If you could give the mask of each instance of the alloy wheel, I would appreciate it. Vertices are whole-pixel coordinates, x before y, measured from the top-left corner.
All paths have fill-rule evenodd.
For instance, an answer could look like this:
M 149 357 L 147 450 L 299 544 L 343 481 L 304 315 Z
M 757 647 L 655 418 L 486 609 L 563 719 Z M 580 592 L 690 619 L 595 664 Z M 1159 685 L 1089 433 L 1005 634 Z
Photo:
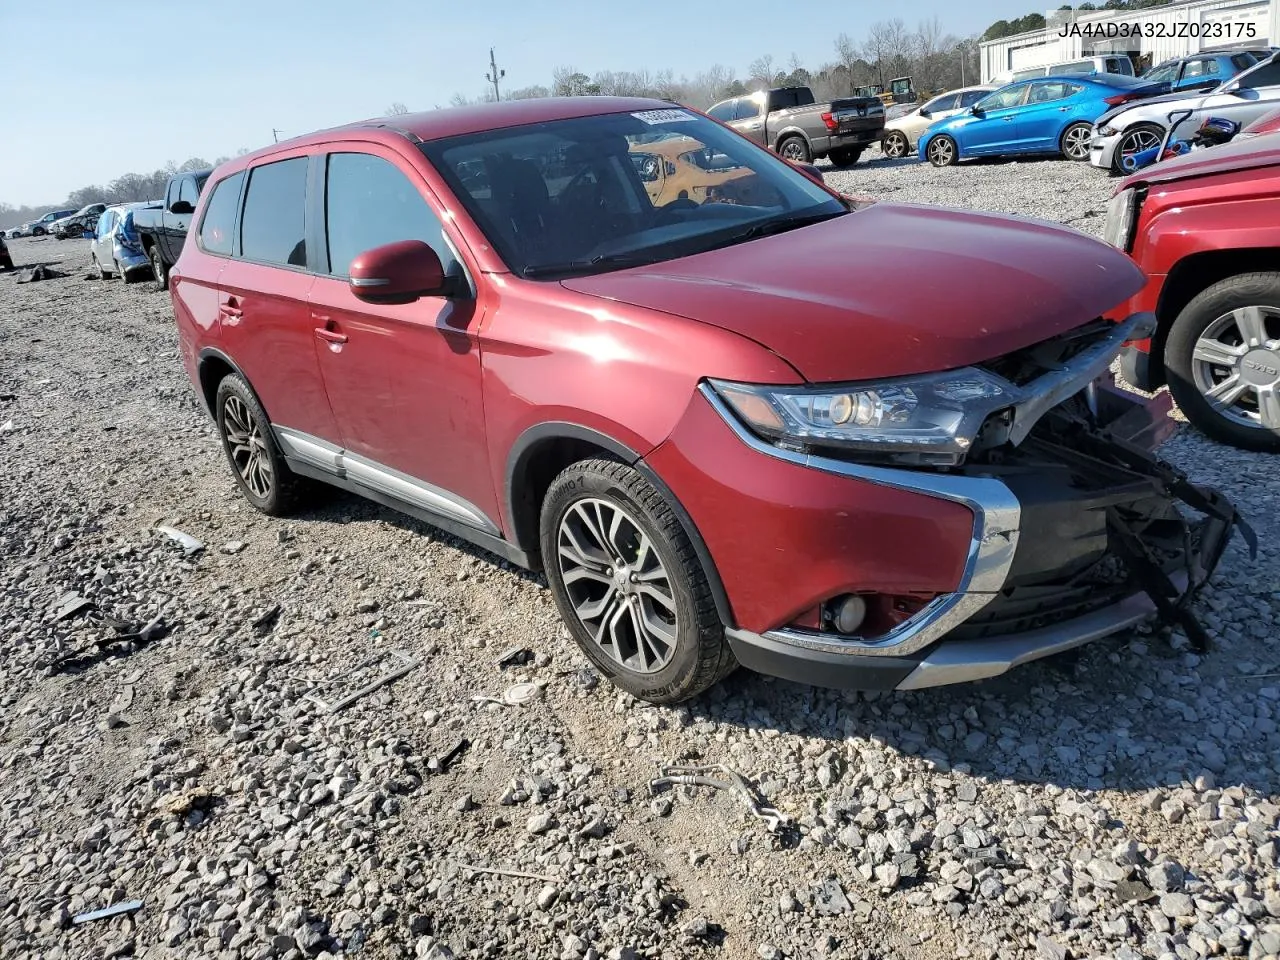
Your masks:
M 1127 157 L 1159 146 L 1161 139 L 1153 131 L 1146 129 L 1139 129 L 1124 135 L 1118 147 L 1118 152 L 1121 157 Z
M 238 396 L 227 396 L 223 404 L 223 420 L 226 439 L 234 466 L 248 489 L 257 497 L 264 499 L 270 496 L 274 479 L 269 454 L 260 427 L 246 405 Z
M 556 545 L 560 576 L 574 613 L 599 649 L 616 663 L 636 673 L 653 674 L 665 668 L 675 652 L 680 628 L 672 579 L 650 539 L 634 517 L 616 503 L 596 498 L 584 498 L 573 503 L 564 513 L 557 532 Z
M 892 159 L 900 159 L 907 155 L 908 145 L 906 139 L 902 134 L 894 133 L 885 138 L 882 149 L 886 156 Z
M 789 160 L 803 163 L 806 159 L 804 146 L 797 138 L 792 138 L 783 145 L 782 152 L 782 156 Z
M 1064 151 L 1069 159 L 1078 161 L 1086 159 L 1089 155 L 1091 132 L 1087 127 L 1080 125 L 1067 130 L 1064 135 Z
M 1280 431 L 1280 309 L 1267 306 L 1247 306 L 1232 310 L 1211 322 L 1196 341 L 1192 355 L 1192 374 L 1196 387 L 1222 418 L 1251 428 Z
M 936 165 L 941 166 L 947 165 L 952 161 L 954 153 L 951 143 L 946 137 L 940 137 L 930 142 L 928 149 L 929 160 Z

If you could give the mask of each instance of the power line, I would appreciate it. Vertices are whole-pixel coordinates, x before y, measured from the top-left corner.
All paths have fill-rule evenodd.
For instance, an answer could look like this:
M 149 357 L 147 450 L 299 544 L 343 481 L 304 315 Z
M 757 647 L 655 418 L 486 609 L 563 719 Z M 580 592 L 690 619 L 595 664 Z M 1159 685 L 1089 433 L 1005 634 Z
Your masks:
M 272 128 L 273 138 L 276 143 L 280 142 L 279 141 L 278 133 L 285 132 L 276 128 Z
M 490 72 L 485 75 L 485 79 L 493 85 L 494 91 L 495 101 L 500 100 L 499 84 L 499 80 L 505 77 L 505 70 L 500 70 L 497 66 L 493 47 L 490 51 Z

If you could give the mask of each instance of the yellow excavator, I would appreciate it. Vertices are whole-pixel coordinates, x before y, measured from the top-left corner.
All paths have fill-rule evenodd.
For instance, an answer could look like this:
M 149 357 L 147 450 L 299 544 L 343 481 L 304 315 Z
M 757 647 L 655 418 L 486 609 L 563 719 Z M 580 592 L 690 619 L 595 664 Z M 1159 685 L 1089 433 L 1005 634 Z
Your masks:
M 887 91 L 881 83 L 854 88 L 853 96 L 872 97 L 878 97 L 886 107 L 898 104 L 905 104 L 914 103 L 927 98 L 915 90 L 911 76 L 890 79 Z

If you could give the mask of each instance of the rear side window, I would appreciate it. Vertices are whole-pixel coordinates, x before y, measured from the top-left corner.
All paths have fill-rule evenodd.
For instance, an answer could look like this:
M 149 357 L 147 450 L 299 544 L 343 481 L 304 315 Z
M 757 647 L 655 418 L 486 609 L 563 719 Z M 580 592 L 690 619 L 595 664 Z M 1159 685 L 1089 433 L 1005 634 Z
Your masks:
M 347 277 L 351 262 L 363 252 L 396 241 L 415 239 L 425 242 L 436 252 L 448 274 L 455 259 L 443 237 L 442 225 L 417 189 L 395 165 L 379 157 L 357 153 L 337 153 L 329 155 L 326 191 L 326 224 L 331 274 Z
M 308 157 L 298 157 L 256 167 L 251 171 L 241 222 L 241 256 L 246 259 L 272 264 L 305 267 L 307 263 L 305 245 L 305 212 Z
M 199 233 L 199 244 L 201 249 L 213 254 L 228 255 L 232 254 L 233 230 L 244 173 L 239 172 L 218 182 L 215 186 L 204 213 Z
M 193 210 L 198 200 L 198 191 L 194 180 L 190 178 L 182 178 L 178 199 L 189 203 Z
M 1205 76 L 1213 76 L 1218 74 L 1218 64 L 1216 59 L 1207 59 L 1192 61 L 1187 63 L 1183 74 L 1184 78 L 1191 78 Z

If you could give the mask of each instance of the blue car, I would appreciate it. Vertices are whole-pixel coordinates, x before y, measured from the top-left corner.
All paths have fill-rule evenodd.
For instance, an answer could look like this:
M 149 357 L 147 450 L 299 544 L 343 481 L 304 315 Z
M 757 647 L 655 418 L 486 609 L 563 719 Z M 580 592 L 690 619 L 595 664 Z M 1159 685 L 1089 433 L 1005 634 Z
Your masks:
M 1060 154 L 1071 160 L 1084 161 L 1089 157 L 1092 123 L 1112 107 L 1161 92 L 1168 86 L 1118 74 L 1098 74 L 1087 76 L 1058 76 L 1019 81 L 997 89 L 967 111 L 932 124 L 919 139 L 919 156 L 942 168 L 970 158 L 1024 154 Z
M 151 275 L 151 262 L 133 226 L 133 214 L 136 209 L 156 209 L 162 206 L 158 201 L 149 201 L 108 207 L 100 216 L 95 232 L 91 235 L 90 250 L 91 258 L 100 278 L 106 279 L 113 275 L 119 276 L 127 283 L 131 283 L 142 274 Z
M 1198 54 L 1166 61 L 1153 67 L 1142 75 L 1142 79 L 1149 82 L 1166 84 L 1170 92 L 1195 89 L 1210 89 L 1266 58 L 1262 51 L 1238 50 Z

